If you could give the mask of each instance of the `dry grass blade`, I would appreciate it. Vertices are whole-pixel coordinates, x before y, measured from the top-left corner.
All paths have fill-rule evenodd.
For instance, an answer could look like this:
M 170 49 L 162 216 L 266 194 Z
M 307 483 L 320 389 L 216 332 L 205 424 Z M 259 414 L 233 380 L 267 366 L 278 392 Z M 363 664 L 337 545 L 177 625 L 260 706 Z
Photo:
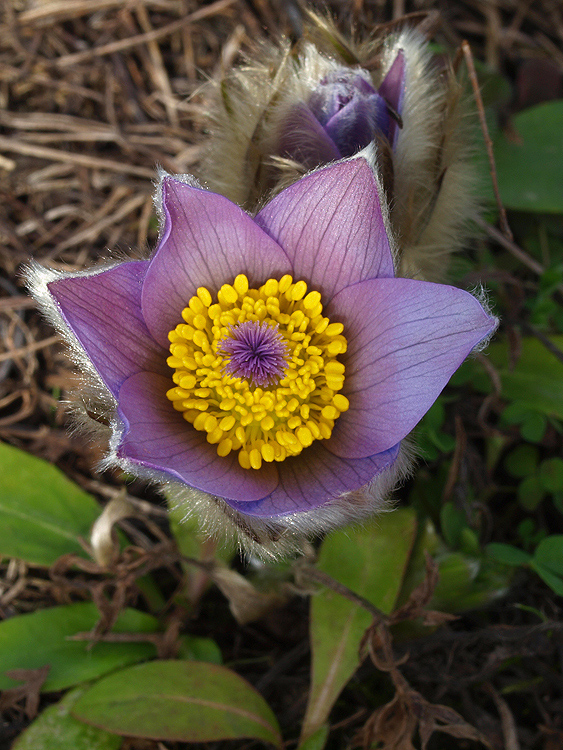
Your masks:
M 18 21 L 22 24 L 50 25 L 65 20 L 105 10 L 118 9 L 124 6 L 124 0 L 52 0 L 37 5 L 21 12 L 18 17 Z M 157 6 L 165 4 L 156 0 L 138 0 L 142 5 Z
M 104 56 L 119 52 L 154 41 L 162 39 L 175 33 L 196 22 L 220 13 L 239 0 L 215 0 L 217 1 L 179 20 L 157 29 L 103 45 L 93 49 L 60 57 L 56 62 L 57 67 L 61 68 L 82 63 L 96 57 Z
M 105 170 L 151 179 L 154 177 L 154 170 L 113 160 L 90 156 L 46 147 L 36 146 L 22 141 L 0 136 L 0 148 L 23 155 L 31 156 L 48 160 L 66 162 L 89 168 Z

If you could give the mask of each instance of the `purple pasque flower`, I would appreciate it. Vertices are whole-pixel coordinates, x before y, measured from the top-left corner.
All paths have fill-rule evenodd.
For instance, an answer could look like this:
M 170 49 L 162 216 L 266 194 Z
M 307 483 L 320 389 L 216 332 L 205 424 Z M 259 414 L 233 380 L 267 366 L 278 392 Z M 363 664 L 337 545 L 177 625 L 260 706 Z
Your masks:
M 60 327 L 85 355 L 91 368 L 110 394 L 115 411 L 109 461 L 130 470 L 201 490 L 250 528 L 258 524 L 313 531 L 369 514 L 405 469 L 401 442 L 424 415 L 468 353 L 493 331 L 496 322 L 474 296 L 454 287 L 396 277 L 382 198 L 373 173 L 364 158 L 354 158 L 311 173 L 276 196 L 253 218 L 222 196 L 202 189 L 185 178 L 163 176 L 156 198 L 161 218 L 161 239 L 150 260 L 122 262 L 87 274 L 60 274 L 36 268 L 30 271 L 30 287 L 59 318 Z
M 376 139 L 385 138 L 393 148 L 397 138 L 405 86 L 405 54 L 400 50 L 378 89 L 374 88 L 370 74 L 363 69 L 340 66 L 327 72 L 310 95 L 307 102 L 295 104 L 287 111 L 280 124 L 277 147 L 279 155 L 291 158 L 311 168 L 339 159 L 352 156 Z

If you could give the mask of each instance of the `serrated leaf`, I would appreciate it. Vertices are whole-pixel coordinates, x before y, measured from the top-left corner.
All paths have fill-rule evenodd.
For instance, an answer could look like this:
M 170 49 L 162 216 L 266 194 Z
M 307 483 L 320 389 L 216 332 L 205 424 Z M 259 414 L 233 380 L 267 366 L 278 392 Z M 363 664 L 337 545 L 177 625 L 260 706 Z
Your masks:
M 80 687 L 68 693 L 58 703 L 48 706 L 16 740 L 12 746 L 12 750 L 65 750 L 117 750 L 122 746 L 123 738 L 80 722 L 71 715 L 70 711 L 77 699 L 85 692 L 86 688 Z
M 92 631 L 99 619 L 99 612 L 93 603 L 86 602 L 54 607 L 27 614 L 15 616 L 0 623 L 0 690 L 16 686 L 16 682 L 5 676 L 6 671 L 14 669 L 35 669 L 49 664 L 51 668 L 47 679 L 42 688 L 43 692 L 61 690 L 101 676 L 112 670 L 155 656 L 155 646 L 149 643 L 118 643 L 100 642 L 89 648 L 89 641 L 75 641 L 68 638 L 78 633 Z M 134 609 L 126 609 L 120 613 L 112 632 L 129 632 L 144 633 L 155 632 L 158 628 L 158 620 Z
M 0 443 L 0 474 L 2 478 L 0 497 L 0 557 L 15 557 L 36 565 L 51 566 L 62 554 L 73 553 L 86 557 L 78 538 L 88 538 L 90 528 L 102 510 L 95 499 L 66 477 L 60 470 L 48 463 L 4 443 Z
M 360 526 L 330 533 L 324 540 L 319 555 L 318 568 L 366 599 L 387 614 L 392 611 L 398 594 L 416 533 L 416 518 L 413 509 L 402 509 L 383 515 Z M 311 619 L 312 675 L 309 701 L 303 726 L 302 741 L 313 735 L 326 720 L 337 697 L 359 665 L 359 643 L 372 618 L 369 612 L 328 588 L 313 595 L 311 605 Z
M 277 720 L 269 707 L 257 691 L 237 674 L 223 667 L 207 663 L 186 661 L 166 661 L 162 660 L 134 666 L 112 674 L 96 683 L 76 703 L 73 712 L 78 719 L 118 734 L 164 741 L 206 742 L 247 737 L 259 739 L 281 748 L 282 743 Z
M 563 194 L 561 177 L 563 166 L 563 100 L 555 100 L 537 105 L 521 112 L 512 119 L 510 137 L 501 132 L 494 138 L 494 152 L 499 188 L 502 201 L 506 207 L 519 210 L 547 213 L 563 213 Z

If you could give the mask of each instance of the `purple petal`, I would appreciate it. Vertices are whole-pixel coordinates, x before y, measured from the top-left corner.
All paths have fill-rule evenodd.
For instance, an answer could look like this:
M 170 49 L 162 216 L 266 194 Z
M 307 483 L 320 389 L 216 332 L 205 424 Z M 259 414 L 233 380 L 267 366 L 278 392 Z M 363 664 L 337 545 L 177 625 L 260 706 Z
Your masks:
M 63 278 L 49 283 L 48 288 L 58 305 L 65 321 L 84 349 L 107 387 L 116 397 L 123 381 L 135 373 L 144 370 L 163 374 L 167 372 L 166 359 L 167 353 L 150 336 L 141 313 L 141 287 L 149 263 L 145 261 L 125 262 L 108 270 L 90 275 Z
M 342 156 L 351 156 L 369 144 L 378 133 L 388 136 L 390 125 L 390 121 L 385 100 L 375 92 L 368 97 L 354 99 L 332 116 L 325 126 L 327 132 L 338 148 Z
M 401 278 L 367 281 L 344 290 L 333 299 L 327 311 L 328 316 L 343 323 L 348 345 L 346 364 L 346 378 L 343 391 L 350 401 L 350 408 L 338 418 L 327 448 L 343 458 L 359 458 L 386 450 L 404 438 L 426 413 L 445 386 L 451 376 L 475 346 L 494 329 L 496 322 L 472 295 L 454 287 Z
M 360 459 L 342 459 L 330 453 L 322 442 L 315 442 L 298 457 L 287 459 L 278 465 L 280 480 L 278 487 L 268 496 L 261 500 L 251 503 L 234 502 L 228 501 L 231 507 L 246 514 L 256 516 L 276 516 L 309 511 L 336 499 L 344 493 L 352 491 L 364 486 L 396 460 L 399 449 L 399 444 L 380 454 Z
M 310 169 L 339 159 L 343 156 L 317 119 L 305 104 L 299 103 L 291 108 L 283 120 L 278 139 L 278 146 L 277 151 L 280 156 L 288 157 L 300 162 Z
M 370 82 L 363 76 L 369 76 L 368 72 L 360 72 L 356 69 L 341 67 L 329 72 L 319 83 L 309 98 L 308 105 L 321 124 L 325 126 L 335 114 L 351 102 L 367 98 L 374 94 L 375 90 Z
M 378 92 L 387 102 L 394 111 L 400 116 L 402 113 L 405 88 L 406 70 L 404 53 L 402 49 L 398 51 L 397 55 L 385 77 L 379 87 Z M 395 146 L 399 131 L 397 122 L 390 117 L 389 136 L 390 143 Z
M 150 373 L 138 373 L 124 382 L 119 393 L 119 413 L 125 423 L 125 432 L 118 450 L 118 455 L 142 466 L 167 474 L 184 483 L 217 496 L 242 501 L 255 501 L 271 493 L 279 483 L 276 465 L 272 464 L 263 465 L 259 471 L 240 468 L 236 452 L 224 458 L 217 455 L 216 447 L 207 443 L 205 433 L 198 431 L 177 412 L 166 397 L 166 392 L 172 385 L 171 379 Z
M 309 289 L 321 292 L 325 305 L 336 292 L 352 284 L 369 278 L 393 276 L 393 263 L 388 239 L 383 221 L 376 183 L 372 172 L 365 159 L 357 158 L 322 169 L 296 182 L 273 199 L 256 217 L 256 222 L 277 242 L 284 248 L 294 266 L 294 279 L 306 279 Z
M 149 330 L 156 340 L 166 347 L 168 334 L 181 320 L 181 312 L 200 285 L 206 287 L 213 293 L 224 283 L 231 283 L 238 274 L 245 273 L 252 285 L 260 285 L 271 277 L 278 277 L 291 271 L 291 265 L 282 249 L 256 225 L 252 219 L 237 206 L 220 195 L 188 185 L 168 176 L 162 182 L 162 203 L 165 220 L 162 239 L 148 269 L 142 293 L 142 310 Z

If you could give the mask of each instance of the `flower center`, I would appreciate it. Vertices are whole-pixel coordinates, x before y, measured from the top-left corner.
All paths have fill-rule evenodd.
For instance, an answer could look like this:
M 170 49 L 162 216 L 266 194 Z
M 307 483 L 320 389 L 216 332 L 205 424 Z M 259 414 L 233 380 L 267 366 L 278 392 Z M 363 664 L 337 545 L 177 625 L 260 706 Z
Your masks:
M 263 462 L 282 461 L 289 456 L 297 455 L 315 440 L 329 438 L 337 418 L 350 407 L 348 399 L 340 393 L 344 383 L 344 365 L 336 359 L 348 348 L 341 323 L 332 323 L 322 313 L 321 294 L 316 291 L 307 292 L 307 284 L 302 280 L 294 283 L 290 275 L 268 280 L 259 289 L 250 289 L 247 277 L 242 274 L 220 288 L 216 303 L 207 289 L 201 286 L 182 312 L 183 321 L 169 333 L 171 355 L 166 361 L 175 371 L 172 378 L 175 385 L 166 395 L 176 409 L 198 430 L 206 432 L 208 443 L 217 445 L 217 452 L 221 457 L 238 450 L 238 461 L 243 468 L 259 469 Z
M 238 378 L 246 379 L 257 385 L 266 386 L 279 382 L 284 373 L 287 366 L 287 356 L 289 352 L 289 348 L 278 331 L 278 325 L 272 326 L 265 321 L 247 320 L 229 328 L 228 336 L 221 342 L 220 353 L 230 358 L 224 368 L 227 373 Z

